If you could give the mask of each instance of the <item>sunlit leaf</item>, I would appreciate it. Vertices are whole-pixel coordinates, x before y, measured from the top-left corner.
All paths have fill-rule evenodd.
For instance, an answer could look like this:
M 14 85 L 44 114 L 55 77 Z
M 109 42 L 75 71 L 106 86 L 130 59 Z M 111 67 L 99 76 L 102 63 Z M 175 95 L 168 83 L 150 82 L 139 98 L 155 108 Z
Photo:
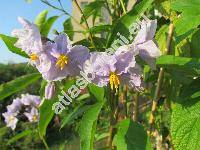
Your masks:
M 49 10 L 45 10 L 43 11 L 35 18 L 35 22 L 34 22 L 39 28 L 40 29 L 45 22 L 47 17 L 48 11 Z
M 32 73 L 34 74 L 30 74 L 22 76 L 11 81 L 0 85 L 0 100 L 2 100 L 11 95 L 24 89 L 28 86 L 39 80 L 41 77 L 41 75 L 37 73 Z
M 47 37 L 51 29 L 51 28 L 56 20 L 58 19 L 58 16 L 55 16 L 48 18 L 46 22 L 44 24 L 41 29 L 41 35 L 44 35 L 42 36 Z
M 17 39 L 17 38 L 12 37 L 1 34 L 0 33 L 0 37 L 4 42 L 9 50 L 12 52 L 22 56 L 28 58 L 28 55 L 19 48 L 15 47 L 14 44 L 16 43 Z
M 117 126 L 117 133 L 114 138 L 114 145 L 118 148 L 116 149 L 123 150 L 152 150 L 152 149 L 149 138 L 143 126 L 129 119 L 128 119 L 121 121 Z

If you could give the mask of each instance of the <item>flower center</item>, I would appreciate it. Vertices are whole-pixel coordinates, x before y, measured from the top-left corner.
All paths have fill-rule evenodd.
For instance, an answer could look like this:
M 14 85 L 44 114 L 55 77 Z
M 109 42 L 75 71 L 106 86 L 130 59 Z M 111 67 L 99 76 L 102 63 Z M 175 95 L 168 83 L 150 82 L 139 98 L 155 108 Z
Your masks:
M 10 115 L 8 123 L 9 122 L 11 122 L 15 119 L 12 115 L 11 117 Z
M 33 115 L 33 118 L 32 118 L 34 122 L 37 122 L 38 118 L 37 115 Z
M 116 89 L 119 87 L 120 83 L 120 81 L 117 75 L 113 72 L 111 72 L 109 78 L 111 89 L 111 90 Z
M 30 57 L 31 60 L 34 61 L 38 60 L 38 56 L 35 54 L 31 54 Z
M 62 71 L 65 66 L 66 65 L 68 64 L 68 60 L 69 60 L 68 56 L 61 54 L 57 60 L 56 65 L 60 67 L 60 68 Z

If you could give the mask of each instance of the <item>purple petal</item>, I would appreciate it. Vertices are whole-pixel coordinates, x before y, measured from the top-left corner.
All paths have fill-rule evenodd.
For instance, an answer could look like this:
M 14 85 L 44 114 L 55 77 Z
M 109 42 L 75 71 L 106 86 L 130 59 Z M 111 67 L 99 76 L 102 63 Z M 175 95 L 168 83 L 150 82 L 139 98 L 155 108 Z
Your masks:
M 135 45 L 136 44 L 140 44 L 145 42 L 149 40 L 152 40 L 155 34 L 157 26 L 157 20 L 153 20 L 147 21 L 143 20 L 142 22 L 140 31 L 139 31 L 134 40 Z

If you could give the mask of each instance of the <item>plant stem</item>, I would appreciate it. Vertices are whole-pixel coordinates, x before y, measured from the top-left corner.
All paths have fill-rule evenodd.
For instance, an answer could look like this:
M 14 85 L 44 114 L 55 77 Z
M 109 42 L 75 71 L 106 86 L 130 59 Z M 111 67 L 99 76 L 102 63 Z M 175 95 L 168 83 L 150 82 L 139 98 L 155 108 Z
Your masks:
M 85 26 L 81 25 L 78 20 L 77 20 L 71 15 L 66 11 L 64 9 L 61 3 L 59 1 L 59 3 L 61 7 L 62 8 L 59 8 L 53 5 L 46 0 L 41 0 L 41 2 L 53 8 L 54 9 L 55 9 L 62 12 L 66 15 L 73 19 L 75 23 L 76 23 L 82 27 L 84 29 L 86 29 Z
M 125 6 L 123 2 L 123 0 L 120 0 L 121 5 L 124 13 L 125 15 L 127 13 L 126 10 Z
M 83 17 L 84 21 L 85 21 L 86 27 L 89 32 L 89 36 L 91 41 L 92 46 L 95 47 L 94 40 L 93 42 L 93 37 L 90 31 L 90 28 L 86 18 L 80 6 L 77 1 L 78 0 L 74 0 L 75 3 L 78 9 Z
M 149 122 L 150 126 L 150 132 L 151 134 L 154 130 L 155 112 L 156 114 L 157 108 L 157 104 L 160 97 L 161 90 L 162 84 L 164 77 L 164 69 L 162 68 L 160 68 L 160 70 L 157 82 L 157 86 L 155 92 L 152 106 L 151 111 Z M 165 53 L 166 55 L 169 54 L 170 50 L 170 47 L 172 39 L 174 28 L 174 26 L 172 22 L 169 27 L 167 42 L 166 49 L 165 48 Z
M 116 98 L 118 97 L 116 96 L 114 91 L 112 90 L 110 90 L 110 105 L 111 103 L 110 107 L 111 111 L 110 112 L 110 122 L 109 135 L 107 143 L 107 145 L 111 150 L 113 146 L 112 144 L 114 136 L 116 132 L 116 128 L 115 126 L 117 122 L 118 113 L 117 100 Z
M 134 115 L 133 120 L 136 122 L 138 122 L 139 106 L 139 94 L 140 93 L 136 92 L 134 98 Z

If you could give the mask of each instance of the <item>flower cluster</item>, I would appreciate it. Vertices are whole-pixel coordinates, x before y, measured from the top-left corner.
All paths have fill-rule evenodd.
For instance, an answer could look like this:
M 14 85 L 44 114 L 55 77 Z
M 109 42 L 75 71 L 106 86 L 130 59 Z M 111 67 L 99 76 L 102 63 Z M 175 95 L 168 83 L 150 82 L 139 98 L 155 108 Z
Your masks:
M 78 76 L 82 70 L 86 75 L 92 74 L 91 73 L 95 74 L 95 78 L 91 81 L 95 84 L 100 87 L 110 85 L 112 90 L 117 89 L 121 85 L 125 84 L 130 86 L 136 88 L 140 87 L 141 83 L 142 73 L 141 68 L 136 61 L 136 56 L 139 56 L 154 69 L 155 67 L 155 58 L 159 57 L 162 54 L 153 40 L 157 26 L 156 20 L 148 21 L 142 21 L 141 28 L 137 35 L 132 43 L 128 45 L 124 45 L 118 48 L 113 55 L 110 55 L 105 52 L 95 52 L 89 53 L 89 49 L 81 45 L 72 46 L 71 42 L 66 34 L 60 34 L 56 36 L 54 40 L 48 41 L 43 42 L 41 35 L 37 26 L 33 24 L 22 18 L 19 18 L 19 22 L 22 24 L 24 29 L 18 29 L 13 31 L 13 35 L 18 38 L 18 40 L 15 45 L 20 48 L 28 54 L 30 58 L 31 63 L 36 66 L 39 72 L 42 74 L 43 78 L 50 82 L 55 81 L 61 80 L 69 76 Z M 49 83 L 45 94 L 48 99 L 51 98 L 52 93 L 48 93 L 54 91 L 54 86 Z
M 17 98 L 13 100 L 12 104 L 8 105 L 7 108 L 7 112 L 3 113 L 4 119 L 5 117 L 5 122 L 7 125 L 7 127 L 11 127 L 13 131 L 16 127 L 17 123 L 19 119 L 20 118 L 24 116 L 31 122 L 37 122 L 39 119 L 39 115 L 38 108 L 40 104 L 40 97 L 38 96 L 26 94 L 22 94 L 21 97 L 22 98 Z

